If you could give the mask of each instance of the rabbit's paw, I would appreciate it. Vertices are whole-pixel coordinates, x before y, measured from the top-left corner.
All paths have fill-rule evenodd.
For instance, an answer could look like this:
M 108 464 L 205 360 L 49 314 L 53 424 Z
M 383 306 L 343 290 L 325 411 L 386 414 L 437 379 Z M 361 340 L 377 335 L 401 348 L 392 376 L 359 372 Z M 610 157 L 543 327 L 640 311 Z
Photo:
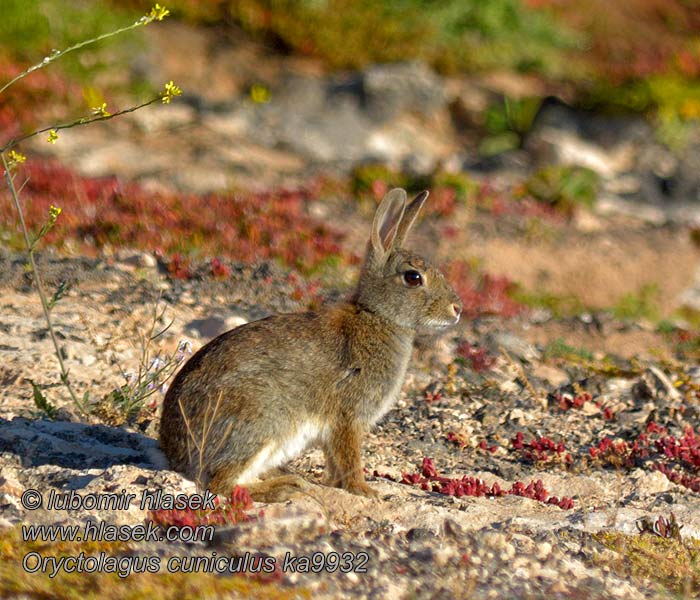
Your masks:
M 379 498 L 379 493 L 370 487 L 366 482 L 362 481 L 349 484 L 346 488 L 347 491 L 353 494 L 363 496 L 369 498 Z
M 321 484 L 327 487 L 337 488 L 338 487 L 342 487 L 342 483 L 339 477 L 334 474 L 328 474 L 324 475 Z

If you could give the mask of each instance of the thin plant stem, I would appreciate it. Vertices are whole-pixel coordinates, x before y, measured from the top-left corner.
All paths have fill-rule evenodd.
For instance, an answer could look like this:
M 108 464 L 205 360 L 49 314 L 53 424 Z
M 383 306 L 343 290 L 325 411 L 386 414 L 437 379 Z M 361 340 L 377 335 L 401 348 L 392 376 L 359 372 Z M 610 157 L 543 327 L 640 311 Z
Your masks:
M 74 403 L 83 414 L 88 414 L 84 401 L 78 398 L 69 380 L 69 373 L 65 366 L 51 317 L 51 305 L 47 299 L 41 276 L 34 257 L 34 249 L 38 239 L 32 242 L 25 221 L 19 196 L 24 184 L 17 190 L 5 153 L 22 141 L 50 130 L 53 135 L 56 131 L 90 123 L 112 119 L 117 116 L 132 112 L 159 101 L 168 104 L 173 96 L 180 95 L 181 91 L 171 82 L 166 86 L 163 94 L 140 105 L 111 114 L 105 112 L 104 107 L 91 117 L 83 117 L 72 122 L 41 129 L 13 139 L 0 148 L 0 152 L 5 178 L 17 211 L 28 255 L 29 263 L 40 299 L 45 319 L 59 365 L 61 381 L 67 389 Z M 65 55 L 86 46 L 150 23 L 155 20 L 160 21 L 169 14 L 169 10 L 156 3 L 149 13 L 130 25 L 75 44 L 61 51 L 54 51 L 40 62 L 30 67 L 0 87 L 0 95 L 18 81 L 36 70 L 43 68 Z
M 86 408 L 73 389 L 70 383 L 67 370 L 64 363 L 53 325 L 49 306 L 39 271 L 34 256 L 34 250 L 25 221 L 18 194 L 4 153 L 0 152 L 4 169 L 4 175 L 18 214 L 21 227 L 33 276 L 37 291 L 40 297 L 43 312 L 59 365 L 60 371 L 60 377 L 75 404 L 83 414 L 87 414 Z
M 0 148 L 0 152 L 4 152 L 13 149 L 16 145 L 25 140 L 35 136 L 52 130 L 57 131 L 97 122 L 102 121 L 106 121 L 122 115 L 134 112 L 162 100 L 162 96 L 158 96 L 148 101 L 136 106 L 121 110 L 109 115 L 101 115 L 93 117 L 83 117 L 72 122 L 59 125 L 48 126 L 16 138 L 11 139 L 6 145 Z
M 30 67 L 15 77 L 0 88 L 0 94 L 19 80 L 33 72 L 47 66 L 62 56 L 86 46 L 150 23 L 153 19 L 149 17 L 142 17 L 142 18 L 128 26 L 100 35 L 94 38 L 77 43 L 61 51 L 57 51 L 46 57 L 40 62 Z

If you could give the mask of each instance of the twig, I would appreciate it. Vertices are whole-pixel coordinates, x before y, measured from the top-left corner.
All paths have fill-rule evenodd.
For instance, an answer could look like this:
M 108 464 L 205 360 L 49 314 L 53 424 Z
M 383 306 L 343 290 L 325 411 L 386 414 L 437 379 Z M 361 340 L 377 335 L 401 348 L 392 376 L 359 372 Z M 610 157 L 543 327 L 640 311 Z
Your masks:
M 79 42 L 61 51 L 54 51 L 51 55 L 47 56 L 40 62 L 31 66 L 4 85 L 0 89 L 0 94 L 21 79 L 33 72 L 47 66 L 56 60 L 69 53 L 82 48 L 86 46 L 150 23 L 154 20 L 161 20 L 170 12 L 162 9 L 160 14 L 156 13 L 156 7 L 161 8 L 156 5 L 149 15 L 144 16 L 132 24 L 87 40 Z
M 202 419 L 202 423 L 201 436 L 198 442 L 189 419 L 181 398 L 178 398 L 178 403 L 187 433 L 188 460 L 192 463 L 192 457 L 193 451 L 191 445 L 192 443 L 197 451 L 198 467 L 198 471 L 195 479 L 200 488 L 203 484 L 202 477 L 205 468 L 204 461 L 204 457 L 205 450 L 210 450 L 210 454 L 215 454 L 222 446 L 228 442 L 234 422 L 230 420 L 225 430 L 219 437 L 219 442 L 212 448 L 208 447 L 207 441 L 212 428 L 216 420 L 216 416 L 219 410 L 222 399 L 223 393 L 219 392 L 216 403 L 213 407 L 211 417 L 209 417 L 211 402 L 207 402 Z
M 0 148 L 0 152 L 4 152 L 13 149 L 16 145 L 25 140 L 33 137 L 37 135 L 51 131 L 58 131 L 96 122 L 109 120 L 121 115 L 133 112 L 162 100 L 163 96 L 158 96 L 146 102 L 139 105 L 118 111 L 108 115 L 100 115 L 92 118 L 84 117 L 69 123 L 58 125 L 48 126 L 16 138 L 11 139 L 4 147 Z
M 105 120 L 138 110 L 159 101 L 169 105 L 172 98 L 183 93 L 171 80 L 160 95 L 142 104 L 110 114 L 106 112 L 105 104 L 94 110 L 92 115 L 65 124 L 47 127 L 12 139 L 0 148 L 0 155 L 4 169 L 4 175 L 17 211 L 27 251 L 30 266 L 41 302 L 44 315 L 60 369 L 60 377 L 75 404 L 82 413 L 88 414 L 84 401 L 87 397 L 87 391 L 82 401 L 75 393 L 69 381 L 69 374 L 64 363 L 51 318 L 51 307 L 60 295 L 60 289 L 50 302 L 47 298 L 42 281 L 34 256 L 34 249 L 37 243 L 55 222 L 58 213 L 52 214 L 49 223 L 43 227 L 36 239 L 32 242 L 27 228 L 19 198 L 19 194 L 25 185 L 26 181 L 17 190 L 5 153 L 22 141 L 45 132 L 50 131 L 49 141 L 54 142 L 56 131 Z M 0 88 L 0 95 L 18 81 L 33 72 L 47 66 L 64 55 L 94 43 L 155 21 L 160 21 L 168 15 L 170 11 L 156 3 L 148 13 L 130 25 L 115 30 L 75 44 L 61 51 L 54 51 L 40 62 L 20 73 Z M 140 366 L 139 382 L 143 374 Z
M 540 396 L 529 380 L 521 364 L 515 362 L 506 350 L 502 347 L 499 349 L 506 359 L 510 366 L 514 368 L 522 380 L 523 384 L 530 394 L 533 400 L 534 400 L 545 408 L 547 407 L 547 401 Z
M 69 374 L 64 364 L 60 348 L 56 336 L 51 317 L 50 310 L 39 271 L 34 258 L 34 247 L 29 236 L 19 198 L 18 192 L 16 188 L 4 153 L 0 152 L 4 169 L 5 178 L 18 214 L 33 277 L 41 302 L 43 312 L 59 365 L 60 371 L 60 377 L 75 404 L 83 414 L 87 414 L 87 409 L 75 393 L 68 378 Z

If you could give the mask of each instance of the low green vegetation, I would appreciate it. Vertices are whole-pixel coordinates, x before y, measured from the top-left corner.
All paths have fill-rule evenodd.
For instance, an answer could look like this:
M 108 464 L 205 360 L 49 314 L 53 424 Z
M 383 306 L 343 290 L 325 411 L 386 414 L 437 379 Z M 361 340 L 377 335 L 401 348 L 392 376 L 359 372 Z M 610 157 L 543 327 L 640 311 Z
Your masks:
M 599 176 L 591 169 L 584 167 L 569 165 L 551 165 L 543 168 L 533 174 L 525 181 L 524 186 L 526 193 L 539 201 L 550 205 L 563 213 L 570 214 L 579 206 L 590 208 L 595 204 L 599 182 Z
M 614 552 L 612 556 L 608 553 L 598 555 L 593 562 L 600 566 L 607 566 L 621 577 L 650 580 L 679 598 L 700 598 L 700 540 L 689 538 L 681 540 L 661 537 L 649 534 L 629 535 L 618 532 L 600 532 L 593 537 L 606 548 Z
M 53 0 L 3 0 L 0 27 L 0 62 L 12 60 L 22 63 L 33 63 L 50 54 L 55 50 L 66 48 L 84 40 L 96 37 L 108 31 L 116 29 L 124 23 L 138 18 L 142 10 L 127 10 L 104 0 L 80 0 L 72 2 L 57 2 Z M 139 47 L 138 36 L 128 34 L 117 40 L 113 38 L 100 41 L 92 46 L 93 51 L 109 48 L 109 52 L 98 52 L 91 55 L 90 61 L 80 60 L 78 55 L 68 56 L 60 63 L 64 71 L 85 81 L 94 78 L 96 72 L 122 62 L 131 53 L 135 53 Z M 139 9 L 144 9 L 143 3 L 139 3 Z
M 660 316 L 660 309 L 658 300 L 659 294 L 659 288 L 657 283 L 650 283 L 642 286 L 637 293 L 624 294 L 612 309 L 613 314 L 618 318 L 631 320 L 646 319 L 653 321 L 657 321 Z
M 558 338 L 547 345 L 544 350 L 544 358 L 547 359 L 553 358 L 574 359 L 589 361 L 594 361 L 594 356 L 592 352 L 584 348 L 578 348 L 567 344 L 563 338 Z
M 632 292 L 622 295 L 617 302 L 607 309 L 615 318 L 635 321 L 643 318 L 658 324 L 657 328 L 660 333 L 673 333 L 677 328 L 671 320 L 661 318 L 661 309 L 659 301 L 660 290 L 658 284 L 654 283 L 642 285 L 637 292 Z M 526 290 L 518 285 L 511 294 L 514 300 L 531 308 L 543 308 L 549 310 L 554 317 L 562 318 L 575 316 L 587 311 L 596 310 L 586 304 L 578 297 L 572 294 L 566 294 L 562 295 L 538 290 Z M 692 311 L 677 311 L 674 316 L 686 320 L 694 327 L 698 326 L 697 315 Z
M 559 295 L 544 291 L 536 291 L 526 290 L 519 286 L 512 294 L 513 299 L 522 304 L 531 308 L 543 308 L 549 310 L 553 316 L 559 318 L 572 316 L 580 314 L 586 310 L 586 307 L 578 297 L 572 294 L 564 295 Z
M 425 189 L 438 190 L 450 190 L 458 201 L 469 201 L 479 190 L 481 184 L 464 172 L 452 173 L 440 170 L 439 169 L 427 175 L 417 175 L 401 171 L 394 170 L 381 163 L 368 163 L 357 167 L 350 173 L 350 189 L 353 195 L 358 196 L 368 195 L 381 196 L 381 191 L 386 187 L 404 187 L 410 192 L 417 192 Z
M 368 0 L 263 0 L 211 1 L 175 0 L 167 4 L 175 15 L 195 23 L 209 23 L 232 20 L 249 32 L 287 50 L 320 58 L 334 68 L 361 68 L 369 63 L 413 59 L 426 60 L 443 71 L 480 70 L 496 67 L 527 71 L 562 72 L 561 50 L 574 47 L 582 41 L 580 36 L 554 20 L 548 11 L 533 10 L 519 0 L 492 0 L 486 3 L 475 0 L 390 0 L 383 2 Z
M 165 599 L 195 600 L 201 598 L 251 597 L 268 599 L 309 598 L 308 592 L 302 589 L 282 587 L 275 583 L 263 583 L 239 575 L 222 577 L 216 574 L 200 572 L 188 573 L 133 573 L 126 577 L 104 571 L 82 572 L 67 572 L 60 570 L 53 579 L 48 573 L 28 573 L 23 567 L 23 561 L 28 554 L 33 552 L 45 557 L 77 557 L 82 553 L 87 557 L 98 557 L 103 553 L 108 556 L 137 558 L 136 549 L 122 542 L 91 541 L 24 542 L 20 526 L 0 530 L 0 597 L 45 598 L 55 600 L 81 600 L 86 599 L 115 600 L 154 597 Z M 152 552 L 145 549 L 138 557 L 145 560 Z M 37 563 L 31 556 L 28 563 L 30 567 Z M 161 558 L 164 565 L 168 558 Z
M 523 137 L 530 129 L 543 99 L 536 97 L 517 99 L 511 99 L 507 97 L 500 102 L 491 105 L 486 111 L 484 117 L 484 124 L 487 134 L 481 142 L 479 148 L 481 155 L 491 155 L 519 147 L 523 141 Z

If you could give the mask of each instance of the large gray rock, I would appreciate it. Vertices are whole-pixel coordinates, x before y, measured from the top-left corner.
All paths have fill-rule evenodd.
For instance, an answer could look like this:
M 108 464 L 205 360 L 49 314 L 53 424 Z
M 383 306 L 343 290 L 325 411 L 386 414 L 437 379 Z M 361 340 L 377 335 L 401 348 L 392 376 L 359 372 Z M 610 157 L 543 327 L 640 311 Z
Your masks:
M 446 108 L 446 101 L 443 81 L 423 63 L 411 62 L 391 64 L 369 66 L 362 76 L 364 97 L 368 114 L 375 120 L 389 120 L 406 111 L 427 115 Z
M 662 143 L 654 126 L 642 117 L 634 115 L 610 116 L 573 108 L 557 100 L 549 99 L 543 103 L 525 140 L 524 146 L 536 164 L 574 164 L 591 168 L 604 179 L 604 191 L 616 201 L 624 197 L 636 203 L 644 202 L 662 206 L 667 211 L 668 204 L 673 204 L 672 219 L 683 222 L 697 221 L 697 212 L 690 215 L 679 212 L 679 206 L 700 202 L 700 131 L 688 124 L 684 142 L 677 147 L 669 147 Z M 626 212 L 623 205 L 620 212 Z
M 224 136 L 232 132 L 238 136 L 243 135 L 269 147 L 291 152 L 314 164 L 330 164 L 346 168 L 361 162 L 384 161 L 396 166 L 411 165 L 420 159 L 419 171 L 431 170 L 438 160 L 446 158 L 454 149 L 449 144 L 435 143 L 435 120 L 449 119 L 443 81 L 420 62 L 371 66 L 364 72 L 331 76 L 326 78 L 296 74 L 288 75 L 278 87 L 273 89 L 269 103 L 255 104 L 243 99 L 236 108 L 219 116 L 220 131 Z

